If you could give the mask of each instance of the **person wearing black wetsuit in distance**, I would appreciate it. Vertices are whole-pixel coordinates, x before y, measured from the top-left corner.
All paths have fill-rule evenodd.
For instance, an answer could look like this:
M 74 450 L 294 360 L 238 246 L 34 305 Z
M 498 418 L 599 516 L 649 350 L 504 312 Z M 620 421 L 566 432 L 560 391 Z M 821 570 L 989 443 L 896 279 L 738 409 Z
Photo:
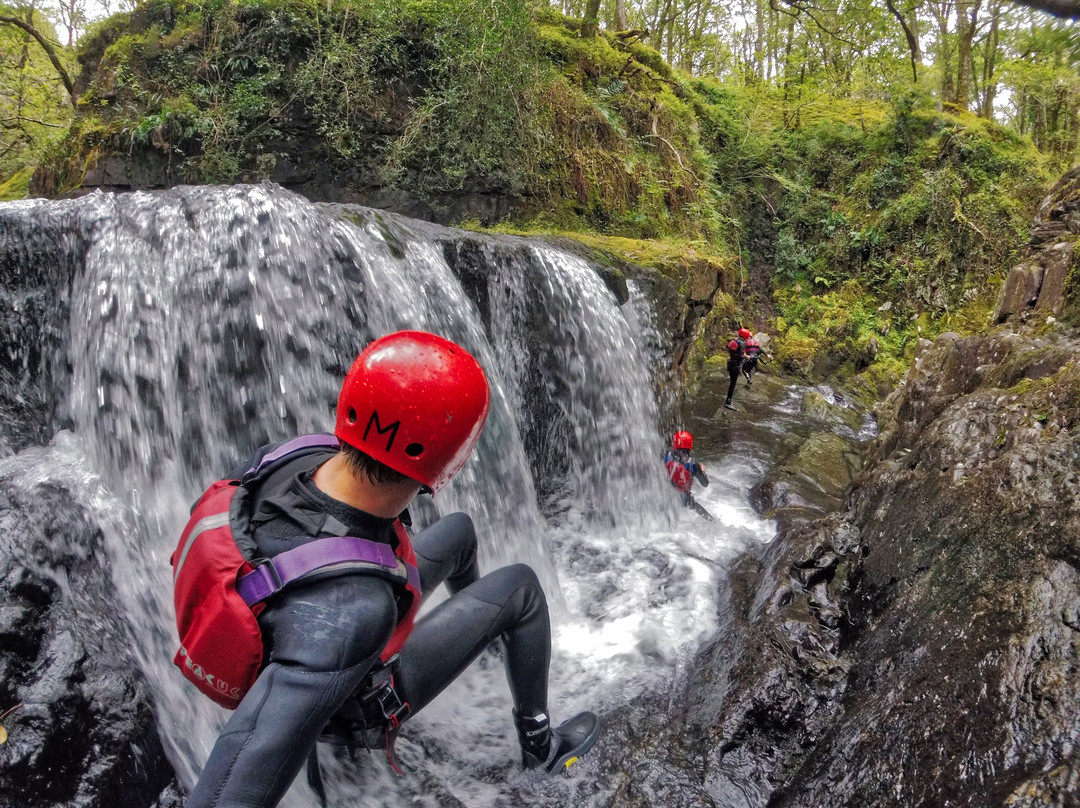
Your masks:
M 770 355 L 763 351 L 755 334 L 748 332 L 749 336 L 746 340 L 744 348 L 744 356 L 741 367 L 742 374 L 746 377 L 748 387 L 752 384 L 752 374 L 757 371 L 759 360 L 762 364 L 766 364 Z
M 247 604 L 259 600 L 252 629 L 264 644 L 251 689 L 237 688 L 238 706 L 220 735 L 186 803 L 187 808 L 270 808 L 277 804 L 307 761 L 309 781 L 324 800 L 315 749 L 318 740 L 385 750 L 394 765 L 393 744 L 399 725 L 428 704 L 494 641 L 501 640 L 523 766 L 559 773 L 592 747 L 600 732 L 598 717 L 586 711 L 555 727 L 548 718 L 550 627 L 546 598 L 535 573 L 521 563 L 478 574 L 474 526 L 466 514 L 450 514 L 410 538 L 401 525 L 416 494 L 437 491 L 462 467 L 478 439 L 489 409 L 488 381 L 476 359 L 455 343 L 424 332 L 397 332 L 374 341 L 355 359 L 339 394 L 335 435 L 309 435 L 263 450 L 222 483 L 235 487 L 222 518 L 206 518 L 200 499 L 174 557 L 174 580 L 181 581 L 199 557 L 198 541 L 226 529 L 252 565 L 243 567 L 235 588 Z M 210 668 L 197 659 L 182 645 L 176 661 L 205 684 Z M 451 596 L 417 620 L 420 600 L 444 582 Z M 198 621 L 203 602 L 185 603 L 178 582 L 177 613 Z M 316 569 L 299 574 L 300 561 Z M 237 628 L 236 645 L 248 641 Z M 223 692 L 230 686 L 209 676 Z
M 669 480 L 680 493 L 683 506 L 690 507 L 709 521 L 714 521 L 714 517 L 693 497 L 692 488 L 695 479 L 705 488 L 709 483 L 705 468 L 692 457 L 693 438 L 690 432 L 681 430 L 674 433 L 670 449 L 665 453 L 664 460 Z
M 740 375 L 745 354 L 746 341 L 751 335 L 749 330 L 745 328 L 739 328 L 737 337 L 729 341 L 726 347 L 729 353 L 727 368 L 729 375 L 729 385 L 724 406 L 728 409 L 735 410 L 732 400 Z

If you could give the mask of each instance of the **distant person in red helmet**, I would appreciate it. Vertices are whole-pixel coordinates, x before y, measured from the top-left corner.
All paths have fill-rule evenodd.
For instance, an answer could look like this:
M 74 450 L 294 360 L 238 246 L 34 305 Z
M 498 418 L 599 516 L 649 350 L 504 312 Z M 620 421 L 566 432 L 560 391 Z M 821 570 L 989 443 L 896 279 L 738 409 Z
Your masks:
M 309 783 L 326 800 L 315 751 L 317 741 L 382 750 L 396 770 L 394 743 L 400 724 L 428 704 L 492 643 L 500 638 L 524 767 L 560 772 L 593 745 L 600 731 L 597 717 L 587 711 L 554 728 L 548 714 L 549 620 L 545 595 L 533 571 L 521 563 L 478 575 L 474 526 L 466 514 L 450 514 L 410 538 L 407 507 L 421 491 L 436 492 L 462 467 L 476 444 L 489 411 L 488 379 L 475 359 L 458 345 L 432 334 L 407 330 L 376 339 L 356 358 L 341 387 L 334 434 L 308 435 L 266 448 L 210 488 L 197 503 L 172 560 L 181 648 L 175 660 L 189 680 L 218 703 L 235 710 L 217 741 L 186 804 L 188 808 L 269 808 L 277 804 L 307 761 Z M 444 582 L 451 596 L 419 619 L 420 602 Z
M 708 520 L 713 521 L 712 515 L 694 499 L 691 488 L 695 479 L 705 488 L 710 484 L 704 467 L 692 457 L 693 439 L 691 433 L 684 431 L 676 431 L 673 436 L 670 449 L 665 453 L 664 460 L 669 480 L 680 493 L 683 505 L 692 508 Z
M 740 375 L 745 355 L 747 341 L 752 337 L 750 330 L 744 327 L 740 327 L 736 337 L 732 338 L 726 345 L 729 355 L 727 363 L 727 368 L 729 375 L 729 385 L 724 406 L 728 409 L 735 410 L 732 400 Z
M 745 342 L 744 351 L 744 356 L 741 367 L 741 371 L 747 382 L 747 386 L 752 385 L 752 376 L 757 371 L 759 362 L 767 365 L 772 356 L 763 350 L 757 336 L 751 333 Z

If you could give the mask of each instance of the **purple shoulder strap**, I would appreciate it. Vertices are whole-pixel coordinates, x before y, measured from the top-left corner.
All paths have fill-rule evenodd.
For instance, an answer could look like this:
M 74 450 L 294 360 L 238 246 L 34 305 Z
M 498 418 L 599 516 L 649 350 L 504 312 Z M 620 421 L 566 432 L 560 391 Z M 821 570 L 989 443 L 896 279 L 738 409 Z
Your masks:
M 321 447 L 337 449 L 341 445 L 335 435 L 323 434 L 312 434 L 297 437 L 286 441 L 270 452 L 263 456 L 257 464 L 248 469 L 246 476 L 259 472 L 267 465 L 277 461 L 289 454 L 304 449 Z
M 286 585 L 316 570 L 361 571 L 375 569 L 388 572 L 393 576 L 419 587 L 419 577 L 416 568 L 403 562 L 400 566 L 397 558 L 389 545 L 356 537 L 330 537 L 309 542 L 274 556 L 237 580 L 237 592 L 250 607 L 280 590 Z

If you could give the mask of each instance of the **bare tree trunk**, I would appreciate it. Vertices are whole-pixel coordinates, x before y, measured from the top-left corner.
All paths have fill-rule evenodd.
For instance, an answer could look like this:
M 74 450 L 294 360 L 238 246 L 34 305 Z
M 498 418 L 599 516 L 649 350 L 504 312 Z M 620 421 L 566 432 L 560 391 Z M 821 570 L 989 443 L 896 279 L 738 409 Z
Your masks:
M 992 120 L 994 112 L 994 102 L 996 97 L 997 83 L 995 74 L 996 60 L 999 48 L 1000 38 L 999 24 L 1002 9 L 1000 3 L 995 2 L 991 8 L 991 27 L 986 42 L 986 53 L 983 62 L 982 78 L 983 90 L 982 104 L 980 114 L 988 120 Z
M 74 43 L 76 32 L 85 29 L 88 20 L 84 0 L 58 0 L 56 7 L 67 33 L 67 47 L 71 48 Z
M 954 103 L 954 83 L 952 69 L 952 46 L 949 29 L 949 20 L 952 10 L 951 0 L 941 0 L 930 5 L 938 25 L 938 44 L 939 50 L 935 62 L 941 66 L 942 73 L 941 82 L 941 102 Z
M 977 25 L 978 13 L 982 0 L 974 0 L 974 2 L 963 4 L 958 3 L 957 12 L 959 41 L 958 50 L 958 66 L 955 102 L 960 109 L 967 110 L 969 105 L 969 93 L 972 77 L 972 44 Z
M 591 37 L 596 35 L 598 30 L 598 19 L 601 0 L 587 0 L 583 20 L 581 31 L 583 37 Z
M 664 0 L 664 1 L 659 11 L 658 18 L 652 30 L 653 45 L 657 50 L 662 52 L 664 41 L 664 37 L 665 31 L 669 24 L 672 12 L 672 6 L 673 0 Z
M 615 5 L 615 28 L 619 31 L 624 31 L 629 28 L 625 0 L 616 0 Z
M 703 58 L 702 50 L 709 11 L 711 10 L 711 0 L 696 0 L 696 6 L 692 14 L 692 21 L 685 49 L 686 53 L 684 57 L 685 66 L 691 73 L 698 73 L 699 63 Z
M 913 83 L 918 83 L 918 67 L 921 63 L 921 51 L 918 39 L 917 31 L 913 31 L 904 15 L 898 10 L 892 0 L 886 0 L 886 5 L 889 10 L 898 21 L 901 26 L 908 44 L 912 73 L 912 79 Z
M 765 72 L 762 55 L 763 49 L 763 40 L 765 32 L 765 28 L 763 2 L 755 2 L 755 29 L 754 50 L 753 57 L 755 74 L 759 77 L 765 76 Z

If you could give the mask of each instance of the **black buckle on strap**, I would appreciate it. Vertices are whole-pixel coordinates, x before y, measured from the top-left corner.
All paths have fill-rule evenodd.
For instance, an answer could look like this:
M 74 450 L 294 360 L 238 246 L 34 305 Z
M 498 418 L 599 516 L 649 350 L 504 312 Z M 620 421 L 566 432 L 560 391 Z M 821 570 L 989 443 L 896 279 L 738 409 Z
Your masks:
M 403 721 L 407 719 L 411 712 L 411 706 L 401 699 L 395 688 L 394 675 L 399 658 L 395 655 L 382 666 L 371 673 L 371 686 L 360 698 L 361 708 L 369 727 L 374 723 L 381 725 L 385 752 L 388 761 L 396 773 L 402 774 L 400 762 L 396 753 L 395 742 Z M 370 720 L 376 717 L 380 719 L 374 722 Z
M 399 657 L 395 655 L 382 666 L 371 674 L 371 687 L 360 697 L 365 715 L 370 716 L 374 712 L 382 718 L 389 727 L 398 726 L 411 712 L 409 705 L 401 699 L 395 688 L 394 675 Z
M 280 591 L 284 586 L 279 571 L 271 558 L 264 558 L 258 562 L 255 569 L 263 576 L 268 576 L 273 584 L 273 593 Z

